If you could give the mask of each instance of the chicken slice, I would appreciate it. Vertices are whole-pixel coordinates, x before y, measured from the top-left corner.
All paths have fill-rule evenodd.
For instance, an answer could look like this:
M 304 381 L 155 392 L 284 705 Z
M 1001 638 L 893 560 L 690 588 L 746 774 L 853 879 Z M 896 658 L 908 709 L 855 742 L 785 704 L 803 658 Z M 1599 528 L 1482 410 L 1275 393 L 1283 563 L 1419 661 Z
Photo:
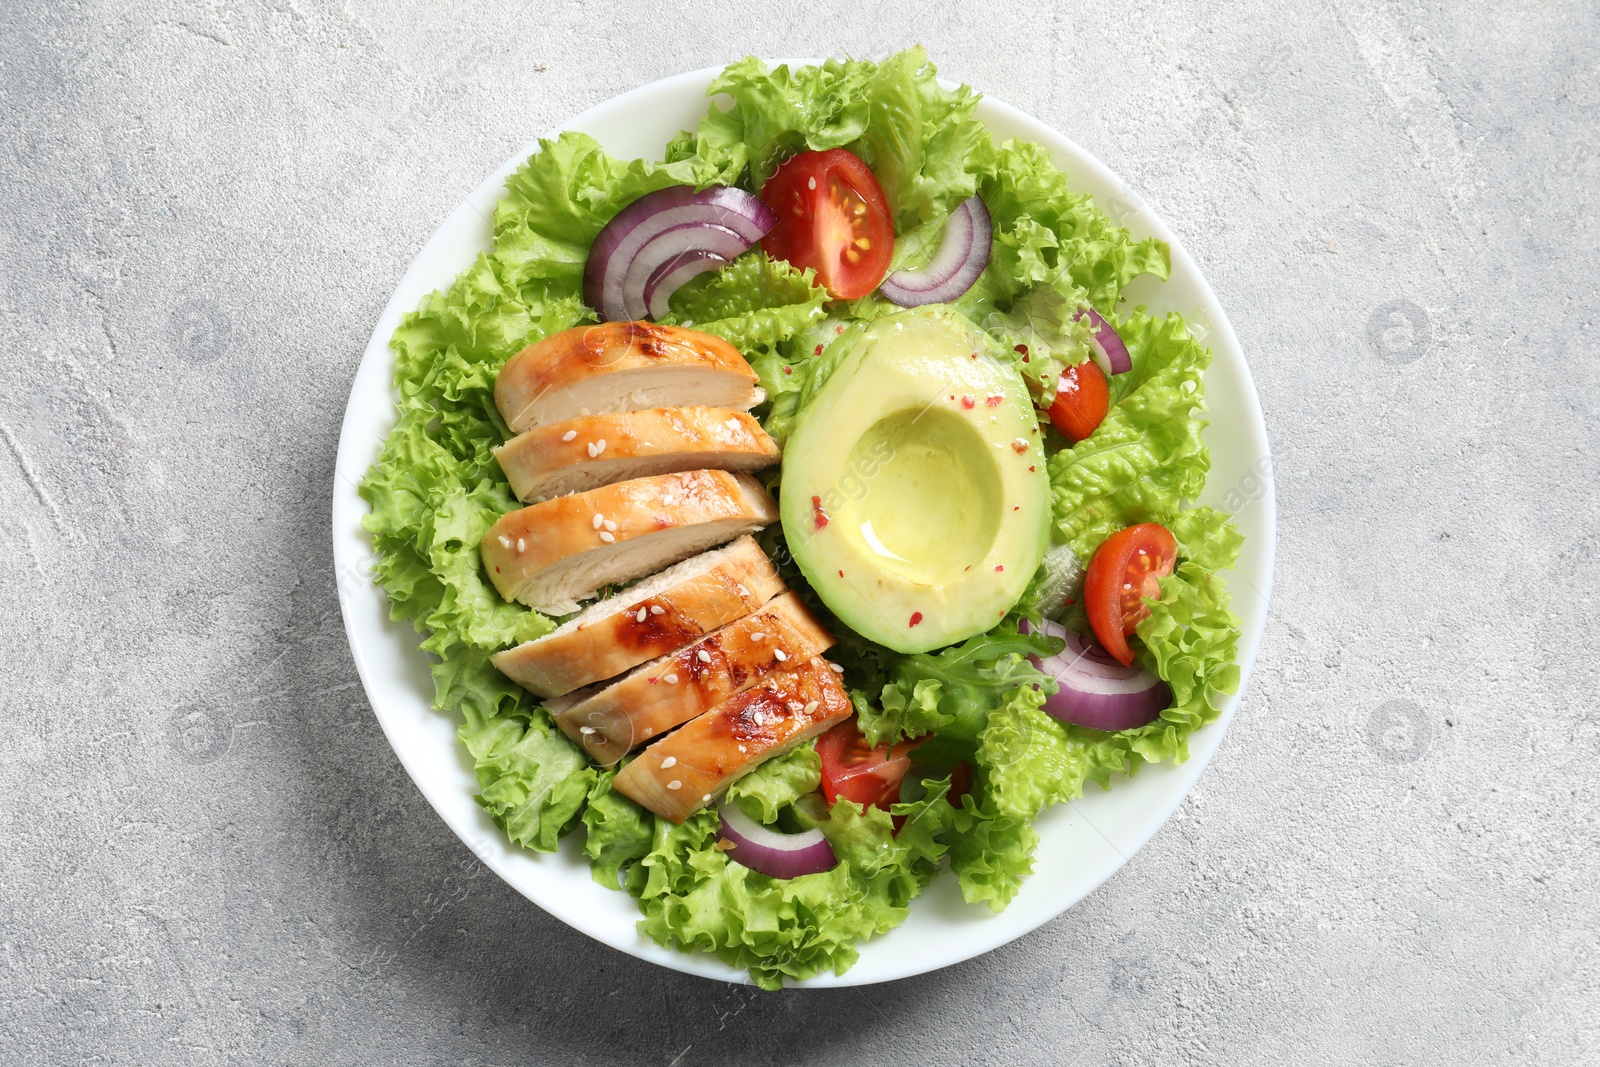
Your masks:
M 695 469 L 758 470 L 779 462 L 780 448 L 755 419 L 744 412 L 714 407 L 687 407 L 581 416 L 530 429 L 494 451 L 519 500 L 536 501 L 637 477 Z
M 730 545 L 694 556 L 589 607 L 551 633 L 492 656 L 493 665 L 539 697 L 553 697 L 614 676 L 649 660 L 673 652 L 712 631 L 755 610 L 785 590 L 783 584 L 767 555 L 748 535 Z
M 536 342 L 509 359 L 498 374 L 495 391 L 496 405 L 513 433 L 582 415 L 692 405 L 747 409 L 761 402 L 765 395 L 757 385 L 758 377 L 737 349 L 720 337 L 694 330 L 645 322 L 610 322 L 565 330 Z
M 674 653 L 640 667 L 614 683 L 582 690 L 545 702 L 558 725 L 604 767 L 616 763 L 629 749 L 659 736 L 780 671 L 791 670 L 830 647 L 835 641 L 792 593 L 784 593 L 759 610 Z
M 768 526 L 779 518 L 775 503 L 759 483 L 748 474 L 701 470 L 635 479 L 525 507 L 502 516 L 490 529 L 480 545 L 483 565 L 501 595 L 552 615 L 576 611 L 579 600 L 593 596 L 603 586 L 631 581 L 705 550 Z
M 615 776 L 614 789 L 648 809 L 678 824 L 698 809 L 712 803 L 729 784 L 769 758 L 783 754 L 851 715 L 853 704 L 827 660 L 815 656 L 795 670 L 775 673 L 755 686 L 716 706 L 645 749 Z

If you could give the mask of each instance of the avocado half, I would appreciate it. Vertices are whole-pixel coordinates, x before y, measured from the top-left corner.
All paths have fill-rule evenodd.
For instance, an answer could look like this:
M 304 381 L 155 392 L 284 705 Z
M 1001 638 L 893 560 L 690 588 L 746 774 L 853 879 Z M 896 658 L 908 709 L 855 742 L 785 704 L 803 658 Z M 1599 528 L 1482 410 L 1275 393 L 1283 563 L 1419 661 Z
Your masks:
M 865 637 L 900 652 L 916 653 L 949 645 L 991 629 L 1021 597 L 1049 545 L 1050 492 L 1038 424 L 1028 391 L 1014 367 L 987 354 L 987 341 L 970 321 L 946 307 L 935 305 L 879 318 L 859 335 L 839 366 L 805 407 L 785 447 L 780 498 L 782 525 L 792 554 L 815 591 L 839 619 Z

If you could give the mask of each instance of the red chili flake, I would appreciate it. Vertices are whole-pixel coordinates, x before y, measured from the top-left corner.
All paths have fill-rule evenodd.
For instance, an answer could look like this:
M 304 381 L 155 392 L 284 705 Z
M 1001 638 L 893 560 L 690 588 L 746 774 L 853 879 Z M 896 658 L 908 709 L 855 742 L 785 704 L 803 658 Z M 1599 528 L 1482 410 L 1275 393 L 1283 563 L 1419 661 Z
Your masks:
M 823 508 L 821 497 L 814 494 L 811 499 L 814 525 L 814 532 L 823 530 L 829 524 L 829 518 Z
M 961 399 L 961 405 L 963 409 L 967 409 L 969 410 L 975 407 L 975 401 L 973 397 L 969 395 L 963 395 Z
M 1036 471 L 1036 465 L 1030 465 L 1028 469 L 1030 473 Z
M 1064 601 L 1065 606 L 1070 606 L 1075 605 L 1077 601 L 1073 598 L 1070 598 Z
M 1004 565 L 996 565 L 994 569 L 997 572 L 1003 572 L 1005 568 L 1004 569 Z
M 1028 446 L 1026 442 L 1019 439 L 1012 442 L 1012 448 L 1019 454 L 1026 453 Z
M 824 346 L 820 343 L 815 346 L 814 355 L 821 355 L 823 351 Z
M 970 353 L 970 358 L 974 360 L 978 360 L 978 353 L 974 351 Z
M 648 680 L 650 685 L 654 685 L 658 683 L 658 678 L 653 677 Z
M 1020 343 L 1014 346 L 1014 351 L 1025 356 L 1029 354 L 1029 349 L 1027 345 Z
M 1020 510 L 1020 505 L 1017 505 L 1013 507 L 1013 511 L 1017 511 Z
M 964 571 L 970 571 L 971 569 L 971 565 L 967 565 L 964 569 Z
M 919 611 L 913 613 L 910 617 L 909 626 L 913 627 L 919 624 L 923 621 L 923 614 Z
M 788 365 L 784 365 L 782 369 L 784 374 L 789 377 L 793 372 L 792 367 Z
M 501 573 L 501 568 L 497 566 L 496 568 L 495 566 L 495 573 Z
M 838 570 L 838 574 L 840 578 L 844 578 L 844 573 L 842 570 Z
M 842 334 L 845 330 L 845 326 L 841 324 L 836 326 L 836 334 Z
M 986 401 L 987 406 L 992 407 L 999 406 L 1003 398 L 1001 395 L 992 395 L 987 398 Z

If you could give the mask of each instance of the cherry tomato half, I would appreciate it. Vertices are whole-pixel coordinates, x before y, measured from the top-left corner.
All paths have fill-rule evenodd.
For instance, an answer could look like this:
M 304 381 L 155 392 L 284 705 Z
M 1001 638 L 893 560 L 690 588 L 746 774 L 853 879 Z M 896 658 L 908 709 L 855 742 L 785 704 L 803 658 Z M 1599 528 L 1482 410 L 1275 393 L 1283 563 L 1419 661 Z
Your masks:
M 894 230 L 883 190 L 863 160 L 844 149 L 802 152 L 783 163 L 763 187 L 759 196 L 778 213 L 778 223 L 762 240 L 762 248 L 773 258 L 785 259 L 796 267 L 815 269 L 817 278 L 838 299 L 852 299 L 869 294 L 881 283 L 893 254 Z
M 1064 370 L 1059 380 L 1056 397 L 1049 410 L 1050 419 L 1055 428 L 1073 444 L 1088 438 L 1099 425 L 1107 413 L 1109 401 L 1108 385 L 1103 372 L 1092 359 Z
M 817 738 L 816 749 L 821 759 L 821 784 L 824 795 L 831 806 L 840 796 L 866 806 L 875 806 L 886 810 L 899 799 L 901 783 L 910 765 L 909 754 L 921 741 L 902 742 L 894 746 L 869 747 L 853 715 Z
M 1093 632 L 1104 649 L 1125 666 L 1132 666 L 1134 656 L 1125 638 L 1134 634 L 1137 623 L 1149 615 L 1150 611 L 1143 598 L 1160 598 L 1159 579 L 1172 573 L 1176 560 L 1177 544 L 1170 531 L 1160 524 L 1146 523 L 1126 528 L 1106 539 L 1093 556 L 1085 578 L 1084 607 Z

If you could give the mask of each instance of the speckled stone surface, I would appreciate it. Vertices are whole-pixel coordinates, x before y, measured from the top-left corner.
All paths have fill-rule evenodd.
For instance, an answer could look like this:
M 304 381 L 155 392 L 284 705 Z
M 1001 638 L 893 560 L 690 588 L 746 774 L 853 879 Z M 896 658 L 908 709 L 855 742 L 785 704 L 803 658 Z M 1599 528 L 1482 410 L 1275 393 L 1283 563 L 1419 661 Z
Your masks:
M 118 4 L 17 0 L 0 6 L 0 332 L 0 706 L 0 1063 L 703 1064 L 1575 1064 L 1600 1062 L 1596 660 L 1600 503 L 1596 278 L 1600 276 L 1600 14 L 1593 4 L 920 4 L 702 5 L 666 0 L 626 12 L 591 3 L 420 5 L 310 0 Z M 596 945 L 528 904 L 480 866 L 409 783 L 365 703 L 342 633 L 328 538 L 328 497 L 343 401 L 373 321 L 404 268 L 446 212 L 511 151 L 553 124 L 628 87 L 742 55 L 880 54 L 920 39 L 945 72 L 1041 116 L 1119 171 L 1181 235 L 1227 306 L 1256 375 L 1276 450 L 1281 542 L 1273 611 L 1254 679 L 1220 755 L 1175 819 L 1111 881 L 1066 915 L 1008 947 L 934 975 L 868 989 L 770 994 L 677 975 Z

